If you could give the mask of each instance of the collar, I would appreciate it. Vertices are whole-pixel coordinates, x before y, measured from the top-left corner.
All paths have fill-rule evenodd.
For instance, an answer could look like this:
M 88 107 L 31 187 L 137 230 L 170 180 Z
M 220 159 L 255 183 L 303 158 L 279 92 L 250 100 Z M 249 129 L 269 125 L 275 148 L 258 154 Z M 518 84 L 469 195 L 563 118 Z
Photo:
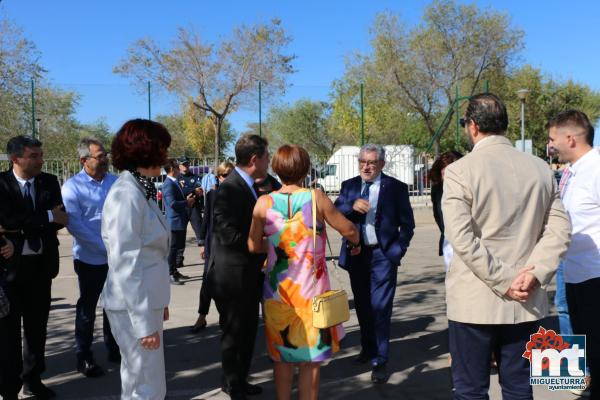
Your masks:
M 26 180 L 18 176 L 13 169 L 12 172 L 17 181 L 22 187 L 25 186 L 26 182 L 28 182 L 33 186 L 35 179 L 35 177 L 28 180 Z
M 490 136 L 488 136 L 482 139 L 475 144 L 472 150 L 474 150 L 478 147 L 483 143 L 491 138 L 492 138 L 491 134 Z
M 371 181 L 369 181 L 373 184 L 377 183 L 378 184 L 379 184 L 381 180 L 382 172 L 381 172 Z M 361 179 L 361 185 L 368 183 L 361 178 Z
M 102 184 L 108 173 L 106 173 L 101 181 L 98 181 L 96 180 L 87 173 L 83 167 L 79 174 L 86 179 L 87 182 L 94 182 L 100 184 Z
M 172 181 L 177 183 L 178 181 L 176 180 L 178 179 L 172 176 L 168 175 L 167 174 L 167 178 L 171 180 L 172 180 Z
M 242 178 L 250 188 L 254 191 L 253 184 L 254 184 L 254 180 L 250 175 L 240 168 L 236 166 L 235 169 Z
M 600 158 L 600 154 L 595 148 L 591 148 L 588 152 L 581 157 L 573 164 L 569 164 L 569 170 L 571 175 L 575 175 L 581 169 L 585 169 L 587 164 L 591 162 L 596 162 L 597 159 Z M 597 168 L 597 165 L 595 165 L 591 168 Z
M 495 134 L 493 135 L 489 135 L 481 140 L 473 147 L 472 151 L 485 147 L 493 145 L 500 144 L 507 145 L 513 147 L 512 143 L 509 140 L 504 134 Z

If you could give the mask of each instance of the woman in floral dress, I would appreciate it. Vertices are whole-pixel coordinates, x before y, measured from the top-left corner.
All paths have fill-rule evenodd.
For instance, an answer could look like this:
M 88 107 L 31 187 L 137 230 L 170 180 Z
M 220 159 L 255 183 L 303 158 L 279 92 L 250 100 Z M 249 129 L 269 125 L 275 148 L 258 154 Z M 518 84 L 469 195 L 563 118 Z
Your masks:
M 267 252 L 263 290 L 265 326 L 268 354 L 274 362 L 275 380 L 278 400 L 290 399 L 294 365 L 299 364 L 299 384 L 300 399 L 317 399 L 319 384 L 320 363 L 339 350 L 339 342 L 345 334 L 341 325 L 326 329 L 315 329 L 312 324 L 312 298 L 330 289 L 330 284 L 325 257 L 326 236 L 325 221 L 352 243 L 359 243 L 359 234 L 355 226 L 336 209 L 330 199 L 320 190 L 312 191 L 300 187 L 310 168 L 310 157 L 304 148 L 294 145 L 283 145 L 273 156 L 272 169 L 282 181 L 283 187 L 277 191 L 259 198 L 255 207 L 249 239 L 250 252 Z M 317 209 L 316 248 L 313 243 L 312 200 L 314 194 Z M 358 247 L 353 252 L 361 251 Z

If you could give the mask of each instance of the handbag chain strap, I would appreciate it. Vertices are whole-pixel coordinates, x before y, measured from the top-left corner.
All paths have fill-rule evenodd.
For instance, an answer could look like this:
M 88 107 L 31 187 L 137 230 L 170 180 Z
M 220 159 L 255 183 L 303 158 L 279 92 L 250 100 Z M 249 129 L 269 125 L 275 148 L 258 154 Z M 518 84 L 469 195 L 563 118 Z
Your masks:
M 317 215 L 316 199 L 315 190 L 311 188 L 312 214 L 313 238 L 313 254 L 312 273 L 313 289 L 316 285 L 316 263 L 317 255 L 316 251 L 317 223 L 316 215 Z M 326 238 L 327 245 L 328 247 L 332 262 L 334 266 L 334 274 L 340 288 L 342 288 L 342 282 L 339 275 L 338 270 L 337 264 L 334 259 L 332 250 L 329 238 Z

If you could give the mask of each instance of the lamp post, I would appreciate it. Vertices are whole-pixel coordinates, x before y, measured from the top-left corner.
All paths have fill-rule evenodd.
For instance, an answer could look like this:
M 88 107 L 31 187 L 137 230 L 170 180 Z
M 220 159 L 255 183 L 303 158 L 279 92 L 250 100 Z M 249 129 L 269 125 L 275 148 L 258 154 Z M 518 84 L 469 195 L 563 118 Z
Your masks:
M 516 92 L 516 93 L 521 102 L 521 139 L 522 151 L 525 152 L 525 113 L 524 115 L 525 107 L 525 102 L 529 94 L 530 93 L 528 89 L 521 89 Z

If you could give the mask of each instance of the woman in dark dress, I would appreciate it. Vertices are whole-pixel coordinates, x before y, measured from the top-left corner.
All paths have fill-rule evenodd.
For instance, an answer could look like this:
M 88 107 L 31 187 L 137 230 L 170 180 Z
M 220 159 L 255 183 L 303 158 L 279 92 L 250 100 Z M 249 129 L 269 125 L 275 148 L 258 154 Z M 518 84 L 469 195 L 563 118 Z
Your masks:
M 444 225 L 442 209 L 443 184 L 444 172 L 445 168 L 452 163 L 462 157 L 461 153 L 457 151 L 450 151 L 442 154 L 435 160 L 429 173 L 429 178 L 432 183 L 431 192 L 431 198 L 433 206 L 433 210 L 434 218 L 440 230 L 440 235 L 438 249 L 438 256 L 444 256 L 446 270 L 452 257 L 452 249 L 444 236 Z
M 196 333 L 203 329 L 207 326 L 206 315 L 208 314 L 211 300 L 207 286 L 206 279 L 208 268 L 207 266 L 210 254 L 210 240 L 212 231 L 213 211 L 214 202 L 219 183 L 223 182 L 230 173 L 234 169 L 234 165 L 230 162 L 223 162 L 216 168 L 217 180 L 217 188 L 209 191 L 206 195 L 204 213 L 204 217 L 199 231 L 200 242 L 199 240 L 201 256 L 204 260 L 204 267 L 203 278 L 199 298 L 198 318 L 194 325 L 190 328 L 190 332 Z

